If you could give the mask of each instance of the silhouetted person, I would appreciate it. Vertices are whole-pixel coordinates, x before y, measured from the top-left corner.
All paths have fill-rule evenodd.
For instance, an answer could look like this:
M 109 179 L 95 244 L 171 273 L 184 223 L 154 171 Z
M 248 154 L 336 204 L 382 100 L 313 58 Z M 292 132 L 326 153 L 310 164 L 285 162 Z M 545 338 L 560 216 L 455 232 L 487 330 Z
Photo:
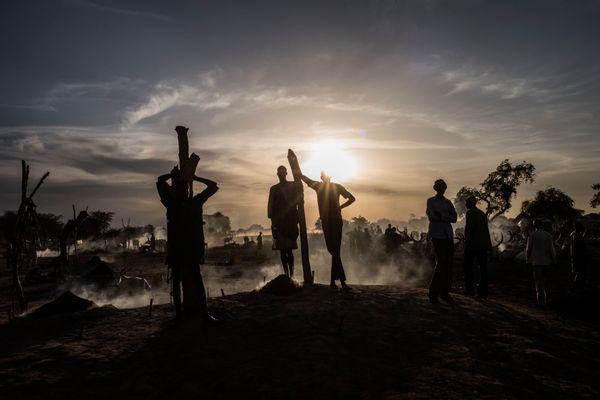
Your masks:
M 473 195 L 465 200 L 467 210 L 466 215 L 464 250 L 464 270 L 465 288 L 466 294 L 472 296 L 475 294 L 473 280 L 473 263 L 476 258 L 480 268 L 480 277 L 477 292 L 478 297 L 483 298 L 487 298 L 488 294 L 488 274 L 487 265 L 488 253 L 492 247 L 489 231 L 487 217 L 485 213 L 476 207 L 477 200 Z
M 368 252 L 371 246 L 372 239 L 371 234 L 368 228 L 364 228 L 363 232 L 361 236 L 361 252 L 364 254 Z
M 441 178 L 435 181 L 433 188 L 437 194 L 427 200 L 427 208 L 426 213 L 429 220 L 428 236 L 432 242 L 435 255 L 435 270 L 430 284 L 428 297 L 432 303 L 438 302 L 438 297 L 446 301 L 452 302 L 453 300 L 449 293 L 452 286 L 452 275 L 454 248 L 453 231 L 451 224 L 456 222 L 457 218 L 457 214 L 451 201 L 443 196 L 448 186 Z
M 260 254 L 262 252 L 263 246 L 263 237 L 262 232 L 259 232 L 259 234 L 257 237 L 257 252 Z
M 186 312 L 194 313 L 199 312 L 207 320 L 214 320 L 207 311 L 205 288 L 200 274 L 199 265 L 204 263 L 205 249 L 205 244 L 203 228 L 203 204 L 219 190 L 215 181 L 194 176 L 194 180 L 205 184 L 206 188 L 200 193 L 190 198 L 188 194 L 189 184 L 181 179 L 179 170 L 176 166 L 170 173 L 159 177 L 156 183 L 161 202 L 167 208 L 167 251 L 166 262 L 172 270 L 172 293 L 177 317 L 181 317 L 181 284 L 200 289 L 187 291 L 183 293 L 192 293 L 198 298 L 190 299 L 184 298 L 184 308 Z M 166 181 L 171 180 L 171 185 Z
M 301 183 L 286 181 L 287 169 L 283 166 L 277 167 L 277 175 L 279 179 L 279 183 L 270 187 L 268 205 L 268 216 L 271 220 L 271 225 L 273 240 L 273 250 L 279 250 L 282 265 L 285 275 L 293 278 L 294 270 L 294 260 L 293 249 L 297 249 L 297 239 L 299 235 L 299 227 L 298 206 L 301 200 L 301 196 L 302 190 Z
M 547 305 L 547 298 L 549 293 L 549 289 L 547 279 L 549 268 L 556 263 L 556 255 L 553 238 L 551 234 L 543 229 L 543 221 L 536 219 L 534 222 L 534 232 L 531 233 L 528 238 L 526 252 L 526 263 L 532 265 L 535 284 L 537 301 L 538 305 L 543 306 Z
M 321 182 L 315 181 L 303 175 L 302 180 L 310 187 L 316 191 L 319 211 L 323 231 L 328 251 L 332 256 L 332 264 L 330 286 L 332 288 L 337 288 L 335 281 L 339 280 L 344 291 L 351 289 L 346 283 L 346 278 L 341 258 L 341 247 L 343 222 L 341 213 L 341 209 L 345 208 L 355 201 L 355 197 L 341 185 L 336 183 L 331 183 L 331 178 L 321 171 Z M 340 195 L 347 200 L 340 205 L 339 200 Z
M 589 257 L 587 247 L 585 241 L 585 228 L 581 222 L 578 221 L 573 223 L 573 230 L 570 236 L 570 253 L 573 278 L 573 291 L 579 293 L 583 292 L 587 278 L 587 265 L 589 261 Z
M 156 239 L 154 233 L 151 233 L 151 235 L 149 239 L 149 247 L 151 252 L 154 252 L 156 247 Z
M 388 224 L 388 227 L 385 229 L 384 234 L 384 239 L 386 252 L 391 252 L 393 248 L 394 244 L 393 229 L 391 224 Z

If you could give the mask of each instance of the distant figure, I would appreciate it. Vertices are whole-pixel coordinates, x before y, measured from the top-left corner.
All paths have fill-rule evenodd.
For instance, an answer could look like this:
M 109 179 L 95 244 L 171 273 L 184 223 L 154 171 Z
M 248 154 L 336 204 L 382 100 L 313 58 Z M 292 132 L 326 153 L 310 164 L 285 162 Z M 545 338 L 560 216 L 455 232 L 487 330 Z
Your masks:
M 428 236 L 432 242 L 435 255 L 435 270 L 430 284 L 428 297 L 432 303 L 438 303 L 438 297 L 451 303 L 453 300 L 449 293 L 452 286 L 452 275 L 454 250 L 453 231 L 451 224 L 457 222 L 457 213 L 451 201 L 443 196 L 448 186 L 443 179 L 439 179 L 435 181 L 433 188 L 436 192 L 435 196 L 428 199 L 426 213 L 429 220 L 429 225 Z
M 298 206 L 302 197 L 302 190 L 301 183 L 287 181 L 287 168 L 281 165 L 277 169 L 277 175 L 279 179 L 279 183 L 270 187 L 268 205 L 268 216 L 271 220 L 271 225 L 273 240 L 273 250 L 279 250 L 282 265 L 285 275 L 293 278 L 294 272 L 294 260 L 293 249 L 297 249 L 297 239 L 299 235 L 299 227 Z
M 331 183 L 331 178 L 321 171 L 321 182 L 315 181 L 303 175 L 302 180 L 310 187 L 316 191 L 320 217 L 327 248 L 332 257 L 332 264 L 330 286 L 332 288 L 337 288 L 335 281 L 339 280 L 343 289 L 348 290 L 352 289 L 346 283 L 346 278 L 341 258 L 341 247 L 343 222 L 341 212 L 342 209 L 350 205 L 355 201 L 355 197 L 341 185 L 336 183 Z M 340 205 L 339 200 L 339 195 L 348 200 Z
M 372 237 L 370 232 L 368 228 L 364 228 L 363 233 L 361 239 L 361 251 L 363 254 L 368 253 L 371 247 Z
M 161 202 L 166 207 L 167 213 L 167 253 L 166 262 L 172 270 L 172 293 L 177 317 L 181 318 L 181 284 L 200 288 L 202 290 L 185 290 L 184 293 L 193 293 L 198 298 L 188 299 L 184 298 L 184 308 L 186 312 L 200 312 L 206 320 L 214 320 L 207 311 L 206 294 L 198 265 L 204 263 L 205 249 L 205 244 L 203 228 L 203 204 L 219 190 L 215 181 L 194 176 L 194 180 L 202 183 L 207 186 L 202 192 L 192 197 L 188 197 L 188 183 L 182 179 L 178 168 L 174 167 L 170 173 L 159 177 L 156 183 Z M 171 179 L 171 186 L 166 182 Z
M 388 224 L 388 227 L 385 229 L 384 234 L 384 238 L 385 248 L 386 252 L 390 253 L 393 249 L 394 245 L 394 229 L 393 229 L 391 224 Z
M 154 233 L 151 233 L 151 235 L 149 239 L 149 244 L 150 252 L 154 252 L 156 248 L 156 239 Z
M 257 239 L 257 253 L 260 254 L 262 253 L 263 245 L 263 236 L 262 232 L 259 232 L 259 236 L 258 234 L 256 241 Z
M 551 234 L 543 229 L 543 221 L 536 219 L 533 225 L 535 230 L 529 235 L 526 250 L 526 263 L 532 265 L 536 291 L 537 301 L 538 305 L 542 306 L 546 306 L 549 292 L 549 288 L 547 283 L 548 269 L 556 263 L 556 255 L 553 238 Z
M 474 196 L 470 196 L 465 202 L 467 210 L 466 215 L 466 223 L 464 233 L 465 237 L 464 246 L 464 268 L 465 290 L 467 295 L 472 296 L 475 294 L 473 280 L 473 264 L 476 257 L 480 269 L 480 277 L 477 292 L 478 297 L 485 299 L 488 295 L 488 276 L 487 265 L 488 253 L 492 248 L 491 240 L 489 232 L 487 217 L 485 213 L 476 207 L 477 200 Z
M 573 278 L 573 284 L 572 289 L 574 292 L 581 293 L 584 291 L 585 285 L 587 278 L 587 266 L 589 259 L 587 247 L 585 241 L 585 228 L 581 222 L 578 221 L 573 223 L 573 230 L 570 236 L 570 253 Z

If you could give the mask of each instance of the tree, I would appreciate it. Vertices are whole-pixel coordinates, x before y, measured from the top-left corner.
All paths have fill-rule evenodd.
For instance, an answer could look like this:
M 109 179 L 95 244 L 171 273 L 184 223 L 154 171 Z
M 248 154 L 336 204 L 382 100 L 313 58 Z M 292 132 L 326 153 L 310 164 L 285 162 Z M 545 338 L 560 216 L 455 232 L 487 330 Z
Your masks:
M 231 230 L 231 223 L 229 217 L 220 212 L 217 212 L 213 214 L 204 214 L 204 220 L 206 224 L 206 229 L 209 234 L 220 235 L 224 235 L 228 234 Z
M 507 158 L 500 163 L 495 171 L 491 172 L 484 181 L 480 184 L 480 188 L 462 187 L 458 192 L 455 199 L 455 205 L 459 214 L 465 213 L 464 202 L 468 196 L 475 196 L 478 200 L 483 201 L 486 205 L 485 211 L 488 218 L 491 221 L 508 211 L 512 206 L 512 199 L 516 197 L 517 189 L 521 184 L 526 182 L 533 183 L 535 175 L 535 167 L 530 163 L 524 161 L 516 165 L 512 165 Z
M 592 184 L 592 189 L 596 191 L 590 202 L 591 207 L 595 208 L 600 205 L 600 183 L 598 183 L 593 185 Z
M 59 240 L 64 224 L 62 221 L 62 215 L 57 215 L 49 213 L 46 214 L 40 213 L 37 214 L 38 228 L 38 237 L 42 245 L 47 246 L 54 240 Z
M 112 220 L 114 216 L 114 212 L 106 212 L 97 210 L 89 213 L 89 216 L 82 223 L 78 230 L 78 234 L 79 238 L 96 240 L 101 238 L 110 228 Z
M 581 216 L 583 212 L 573 207 L 574 203 L 573 199 L 561 190 L 553 187 L 547 187 L 545 190 L 537 192 L 535 198 L 531 200 L 525 200 L 522 204 L 521 211 L 534 218 L 547 218 L 553 220 L 555 226 L 559 226 L 568 221 L 576 217 Z
M 359 215 L 359 216 L 351 218 L 351 225 L 355 227 L 363 228 L 369 226 L 370 222 L 364 217 Z

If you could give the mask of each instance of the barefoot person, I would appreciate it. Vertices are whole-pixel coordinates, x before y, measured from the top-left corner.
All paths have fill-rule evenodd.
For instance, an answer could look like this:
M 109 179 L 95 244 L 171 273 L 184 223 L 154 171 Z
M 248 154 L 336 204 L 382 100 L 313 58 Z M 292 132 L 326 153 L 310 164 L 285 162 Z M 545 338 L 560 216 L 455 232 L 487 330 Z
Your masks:
M 475 295 L 473 279 L 473 265 L 476 258 L 480 268 L 479 283 L 477 290 L 477 297 L 485 299 L 488 295 L 488 281 L 487 264 L 488 254 L 492 248 L 488 225 L 487 217 L 484 212 L 476 207 L 477 200 L 473 195 L 466 199 L 465 204 L 467 209 L 466 216 L 464 251 L 464 269 L 465 291 L 467 295 L 471 296 Z
M 272 226 L 273 246 L 273 250 L 279 250 L 284 274 L 291 278 L 294 276 L 294 260 L 293 249 L 297 249 L 297 239 L 299 235 L 298 223 L 299 225 L 298 208 L 301 198 L 301 183 L 287 181 L 287 168 L 280 165 L 277 169 L 277 175 L 279 180 L 278 184 L 271 186 L 269 193 L 268 206 L 268 216 L 271 220 Z
M 203 204 L 218 191 L 217 183 L 211 180 L 194 176 L 193 180 L 207 185 L 202 192 L 192 197 L 188 197 L 188 183 L 182 179 L 179 169 L 175 167 L 170 173 L 159 177 L 156 183 L 161 202 L 167 208 L 167 255 L 166 262 L 172 270 L 172 293 L 177 317 L 181 318 L 181 284 L 184 292 L 183 307 L 186 314 L 199 313 L 205 320 L 210 321 L 214 320 L 207 310 L 205 290 L 199 268 L 199 264 L 203 264 L 205 252 L 203 226 L 203 215 L 202 210 Z M 171 180 L 171 185 L 166 181 Z
M 435 270 L 430 284 L 428 297 L 432 303 L 438 302 L 438 297 L 451 303 L 453 300 L 449 293 L 452 286 L 452 273 L 454 249 L 453 232 L 451 223 L 456 223 L 457 219 L 457 213 L 451 201 L 443 196 L 448 186 L 443 179 L 439 179 L 435 181 L 433 188 L 437 194 L 427 200 L 427 208 L 426 213 L 429 220 L 429 225 L 428 236 L 432 241 L 435 257 Z
M 344 291 L 351 289 L 346 283 L 346 278 L 341 258 L 341 252 L 342 230 L 343 222 L 341 213 L 341 209 L 345 208 L 355 201 L 355 197 L 341 185 L 336 183 L 331 182 L 331 178 L 321 171 L 321 182 L 315 181 L 303 175 L 302 180 L 310 187 L 316 191 L 320 217 L 327 248 L 332 257 L 331 279 L 330 284 L 331 288 L 337 288 L 335 281 L 339 280 Z M 340 205 L 339 200 L 340 195 L 347 200 Z

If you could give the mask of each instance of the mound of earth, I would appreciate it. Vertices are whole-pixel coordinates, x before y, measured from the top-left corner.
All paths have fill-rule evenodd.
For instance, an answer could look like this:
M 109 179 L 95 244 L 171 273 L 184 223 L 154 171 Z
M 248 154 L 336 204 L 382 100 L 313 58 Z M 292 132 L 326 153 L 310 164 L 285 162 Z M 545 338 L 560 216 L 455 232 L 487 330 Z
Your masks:
M 96 305 L 93 302 L 82 298 L 69 291 L 67 291 L 52 301 L 41 306 L 28 315 L 34 318 L 42 318 L 65 313 L 72 313 L 88 309 Z
M 269 282 L 259 290 L 260 293 L 265 294 L 270 294 L 278 296 L 290 296 L 298 293 L 302 289 L 300 285 L 292 279 L 286 275 L 281 274 Z

